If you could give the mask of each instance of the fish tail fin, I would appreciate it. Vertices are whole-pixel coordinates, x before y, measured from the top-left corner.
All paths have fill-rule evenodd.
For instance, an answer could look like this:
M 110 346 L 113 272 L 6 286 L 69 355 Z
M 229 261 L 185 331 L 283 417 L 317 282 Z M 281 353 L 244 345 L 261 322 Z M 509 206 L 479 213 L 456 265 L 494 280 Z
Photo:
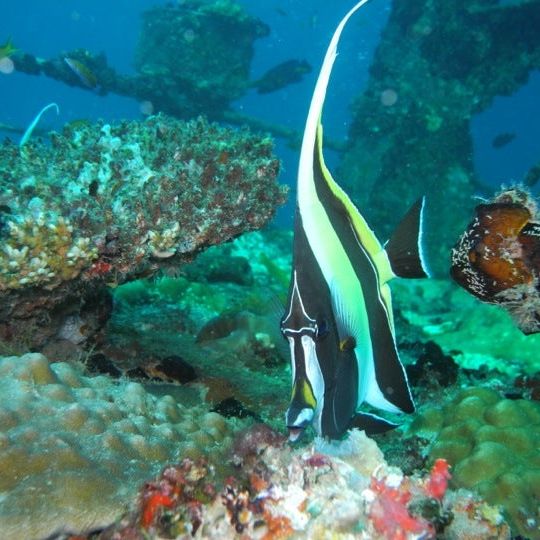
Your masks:
M 425 278 L 430 276 L 423 252 L 423 214 L 425 203 L 425 197 L 422 197 L 411 207 L 402 220 L 387 243 L 385 248 L 392 270 L 396 276 L 407 278 Z

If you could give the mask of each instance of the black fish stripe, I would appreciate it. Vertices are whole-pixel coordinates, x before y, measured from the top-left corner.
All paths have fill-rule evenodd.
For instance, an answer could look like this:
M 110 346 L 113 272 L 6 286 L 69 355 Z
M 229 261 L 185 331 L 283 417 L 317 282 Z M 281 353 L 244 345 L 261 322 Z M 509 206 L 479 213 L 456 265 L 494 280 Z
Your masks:
M 323 316 L 330 328 L 329 338 L 322 340 L 317 346 L 318 354 L 325 359 L 319 363 L 325 382 L 325 388 L 331 387 L 336 368 L 335 352 L 339 347 L 339 340 L 337 336 L 337 326 L 332 311 L 332 305 L 329 288 L 318 262 L 314 255 L 306 235 L 300 213 L 297 209 L 295 218 L 293 272 L 296 271 L 298 289 L 301 295 L 306 313 L 310 316 L 315 318 Z M 291 328 L 302 326 L 300 319 L 300 313 L 296 319 L 291 320 L 289 324 Z M 292 298 L 292 291 L 294 278 L 292 276 L 287 305 L 289 311 Z
M 318 148 L 318 140 L 315 144 L 313 169 L 315 186 L 318 198 L 322 204 L 341 242 L 361 285 L 365 300 L 374 360 L 375 376 L 380 389 L 385 398 L 404 412 L 409 413 L 414 412 L 414 406 L 403 367 L 399 358 L 386 307 L 380 295 L 378 278 L 373 262 L 362 246 L 350 221 L 348 213 L 343 203 L 331 190 L 323 174 L 323 165 L 320 159 Z
M 295 381 L 294 382 L 299 379 L 307 379 L 306 362 L 304 351 L 301 342 L 300 336 L 293 339 L 294 343 L 294 353 L 295 375 Z
M 327 336 L 316 343 L 316 352 L 324 383 L 324 398 L 321 416 L 321 429 L 323 435 L 333 438 L 339 438 L 347 428 L 348 424 L 356 409 L 356 395 L 352 398 L 349 388 L 350 383 L 356 388 L 357 376 L 354 381 L 340 380 L 340 365 L 344 362 L 355 362 L 354 353 L 350 351 L 346 353 L 339 353 L 339 338 L 330 295 L 330 290 L 317 260 L 314 255 L 306 235 L 299 210 L 297 209 L 295 219 L 293 269 L 296 273 L 298 289 L 301 295 L 306 313 L 313 317 L 324 317 L 329 328 Z M 302 327 L 302 315 L 297 313 L 297 317 L 288 321 L 287 327 L 293 328 Z M 295 361 L 301 356 L 304 361 L 304 352 L 299 345 L 300 339 L 298 335 L 295 339 Z M 293 275 L 289 292 L 288 311 L 292 299 L 294 276 Z M 305 374 L 305 362 L 302 368 Z

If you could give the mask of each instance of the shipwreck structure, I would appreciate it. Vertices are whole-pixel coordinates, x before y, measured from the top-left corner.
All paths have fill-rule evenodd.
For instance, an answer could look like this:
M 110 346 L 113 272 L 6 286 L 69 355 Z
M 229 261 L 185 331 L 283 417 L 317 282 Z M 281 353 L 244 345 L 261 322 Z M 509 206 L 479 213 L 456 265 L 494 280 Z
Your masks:
M 540 68 L 540 2 L 536 0 L 506 3 L 486 0 L 447 2 L 443 0 L 423 0 L 411 3 L 405 0 L 395 0 L 371 67 L 367 91 L 354 103 L 354 120 L 349 133 L 350 146 L 344 154 L 339 177 L 348 183 L 347 188 L 374 229 L 389 236 L 400 214 L 420 196 L 427 195 L 427 220 L 426 233 L 431 264 L 436 273 L 447 275 L 451 248 L 467 224 L 475 203 L 473 197 L 479 193 L 479 182 L 473 167 L 473 146 L 469 123 L 473 116 L 489 107 L 495 96 L 511 94 L 527 82 L 530 71 Z

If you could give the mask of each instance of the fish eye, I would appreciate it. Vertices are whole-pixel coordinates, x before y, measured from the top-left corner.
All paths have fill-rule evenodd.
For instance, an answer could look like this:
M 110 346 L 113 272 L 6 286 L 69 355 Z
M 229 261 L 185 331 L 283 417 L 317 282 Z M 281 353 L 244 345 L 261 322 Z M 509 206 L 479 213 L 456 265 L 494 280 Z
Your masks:
M 318 320 L 317 324 L 316 339 L 319 340 L 324 338 L 328 334 L 330 329 L 329 326 L 327 319 L 323 318 L 319 320 Z

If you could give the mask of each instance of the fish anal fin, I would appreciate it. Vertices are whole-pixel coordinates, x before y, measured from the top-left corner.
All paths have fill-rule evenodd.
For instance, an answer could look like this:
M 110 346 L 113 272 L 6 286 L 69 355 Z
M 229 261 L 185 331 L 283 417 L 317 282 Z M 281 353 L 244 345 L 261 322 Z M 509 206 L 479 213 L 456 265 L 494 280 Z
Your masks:
M 396 428 L 399 424 L 394 423 L 376 415 L 367 413 L 358 412 L 352 418 L 349 425 L 349 429 L 357 428 L 365 431 L 367 435 L 381 434 Z
M 423 196 L 412 206 L 401 221 L 390 239 L 386 244 L 385 248 L 391 268 L 395 275 L 404 278 L 422 278 L 429 277 L 429 272 L 423 256 L 422 242 L 423 212 L 425 200 Z

